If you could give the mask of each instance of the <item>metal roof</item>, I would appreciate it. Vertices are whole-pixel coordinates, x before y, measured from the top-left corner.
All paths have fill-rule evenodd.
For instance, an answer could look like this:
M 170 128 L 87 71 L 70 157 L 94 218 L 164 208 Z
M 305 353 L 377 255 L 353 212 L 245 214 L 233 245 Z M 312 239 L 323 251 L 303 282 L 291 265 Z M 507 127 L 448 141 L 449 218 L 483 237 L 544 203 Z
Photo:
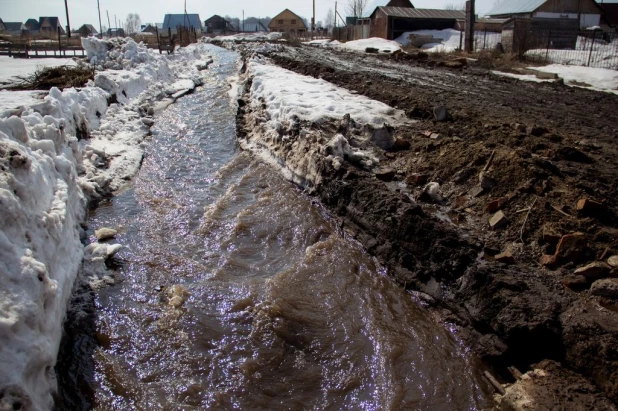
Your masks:
M 499 4 L 495 5 L 493 9 L 485 15 L 493 16 L 491 15 L 507 15 L 529 13 L 533 12 L 545 3 L 548 0 L 502 0 Z
M 398 7 L 381 6 L 377 8 L 381 10 L 388 16 L 405 18 L 416 19 L 465 19 L 465 12 L 456 10 L 430 9 L 418 9 Z
M 14 31 L 27 30 L 27 29 L 23 23 L 19 22 L 3 22 L 4 26 L 7 31 Z
M 201 21 L 198 14 L 166 14 L 164 20 L 162 29 L 165 30 L 171 29 L 174 30 L 179 26 L 184 27 L 191 27 L 196 29 L 201 30 Z

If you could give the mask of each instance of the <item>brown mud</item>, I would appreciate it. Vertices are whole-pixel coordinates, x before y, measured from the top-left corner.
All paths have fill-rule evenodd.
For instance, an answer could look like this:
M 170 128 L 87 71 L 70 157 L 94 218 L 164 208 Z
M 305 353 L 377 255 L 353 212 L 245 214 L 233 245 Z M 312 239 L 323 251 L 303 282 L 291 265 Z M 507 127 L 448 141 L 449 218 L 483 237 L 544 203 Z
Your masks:
M 543 359 L 553 360 L 595 384 L 585 394 L 596 398 L 604 394 L 614 402 L 618 401 L 618 309 L 613 300 L 593 296 L 589 288 L 598 277 L 617 277 L 616 268 L 584 276 L 573 274 L 578 267 L 618 254 L 618 149 L 618 96 L 570 87 L 556 83 L 526 83 L 489 74 L 485 68 L 470 66 L 465 59 L 460 68 L 448 68 L 443 57 L 429 58 L 348 54 L 301 46 L 269 56 L 279 65 L 298 73 L 320 78 L 405 111 L 416 123 L 396 131 L 397 145 L 383 153 L 380 171 L 368 172 L 346 162 L 338 171 L 325 162 L 319 166 L 323 179 L 315 194 L 340 219 L 340 225 L 390 268 L 391 273 L 402 285 L 428 294 L 427 303 L 444 313 L 444 318 L 468 330 L 470 343 L 484 360 L 493 365 L 503 381 L 512 382 L 505 368 L 513 364 L 524 372 Z M 422 194 L 426 182 L 439 182 L 442 200 L 433 200 Z M 500 210 L 507 217 L 502 227 L 490 229 L 490 219 Z M 244 122 L 249 106 L 241 103 L 238 119 L 239 133 L 242 139 Z M 582 233 L 569 249 L 568 238 L 559 246 L 562 235 Z M 577 209 L 581 199 L 593 200 L 592 205 Z

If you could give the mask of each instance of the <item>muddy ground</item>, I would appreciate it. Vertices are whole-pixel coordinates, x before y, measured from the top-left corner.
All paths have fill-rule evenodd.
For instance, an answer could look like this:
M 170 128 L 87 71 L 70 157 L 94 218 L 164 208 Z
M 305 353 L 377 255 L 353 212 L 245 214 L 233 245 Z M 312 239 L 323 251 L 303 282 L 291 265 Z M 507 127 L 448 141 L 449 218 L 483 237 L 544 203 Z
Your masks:
M 303 46 L 269 55 L 279 65 L 301 74 L 318 77 L 405 111 L 417 123 L 395 130 L 396 146 L 384 151 L 380 169 L 367 172 L 347 163 L 337 171 L 325 164 L 321 172 L 325 179 L 315 194 L 340 220 L 341 226 L 388 266 L 393 276 L 404 286 L 427 293 L 426 303 L 443 313 L 445 319 L 463 328 L 478 355 L 493 366 L 501 381 L 513 381 L 505 367 L 514 365 L 524 372 L 542 360 L 554 360 L 595 384 L 585 394 L 618 402 L 618 307 L 611 293 L 594 281 L 618 276 L 617 270 L 603 261 L 618 253 L 618 144 L 618 96 L 571 87 L 558 83 L 527 83 L 490 74 L 486 65 L 462 60 L 455 63 L 444 62 L 449 58 L 408 55 L 364 55 Z M 440 183 L 439 197 L 422 194 L 427 183 Z M 239 127 L 243 126 L 246 107 L 239 112 Z M 578 273 L 574 271 L 591 263 L 597 264 Z M 337 131 L 346 134 L 346 127 L 341 125 Z

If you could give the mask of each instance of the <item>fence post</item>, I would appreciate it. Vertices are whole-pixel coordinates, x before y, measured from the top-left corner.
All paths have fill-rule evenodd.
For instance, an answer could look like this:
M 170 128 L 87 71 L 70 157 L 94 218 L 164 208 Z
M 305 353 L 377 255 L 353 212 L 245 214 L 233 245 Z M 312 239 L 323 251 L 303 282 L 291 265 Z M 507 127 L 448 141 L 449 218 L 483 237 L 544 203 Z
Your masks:
M 460 31 L 459 48 L 460 52 L 462 50 L 463 36 L 463 31 Z
M 549 48 L 551 44 L 551 41 L 552 31 L 550 28 L 549 32 L 546 49 L 546 54 L 545 63 L 547 63 L 549 62 L 548 57 Z
M 57 30 L 58 38 L 58 45 L 60 56 L 62 55 L 61 38 L 61 29 L 59 25 Z
M 590 67 L 591 59 L 594 48 L 595 39 L 596 35 L 596 30 L 594 30 L 593 33 L 593 37 L 592 39 L 590 52 L 587 64 L 587 67 Z
M 484 51 L 486 47 L 486 44 L 487 30 L 485 27 L 484 34 L 483 50 Z

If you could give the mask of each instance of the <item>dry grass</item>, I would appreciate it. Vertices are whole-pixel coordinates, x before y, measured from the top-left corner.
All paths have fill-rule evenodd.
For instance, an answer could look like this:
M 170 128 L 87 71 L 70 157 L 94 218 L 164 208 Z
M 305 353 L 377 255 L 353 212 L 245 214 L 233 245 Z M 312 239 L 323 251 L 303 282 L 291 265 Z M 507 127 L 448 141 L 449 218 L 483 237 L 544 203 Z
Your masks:
M 10 90 L 50 90 L 53 86 L 61 89 L 73 87 L 82 87 L 90 80 L 94 80 L 94 70 L 88 66 L 60 66 L 56 67 L 49 67 L 37 69 L 33 74 L 26 76 L 15 76 L 16 82 L 6 88 Z

